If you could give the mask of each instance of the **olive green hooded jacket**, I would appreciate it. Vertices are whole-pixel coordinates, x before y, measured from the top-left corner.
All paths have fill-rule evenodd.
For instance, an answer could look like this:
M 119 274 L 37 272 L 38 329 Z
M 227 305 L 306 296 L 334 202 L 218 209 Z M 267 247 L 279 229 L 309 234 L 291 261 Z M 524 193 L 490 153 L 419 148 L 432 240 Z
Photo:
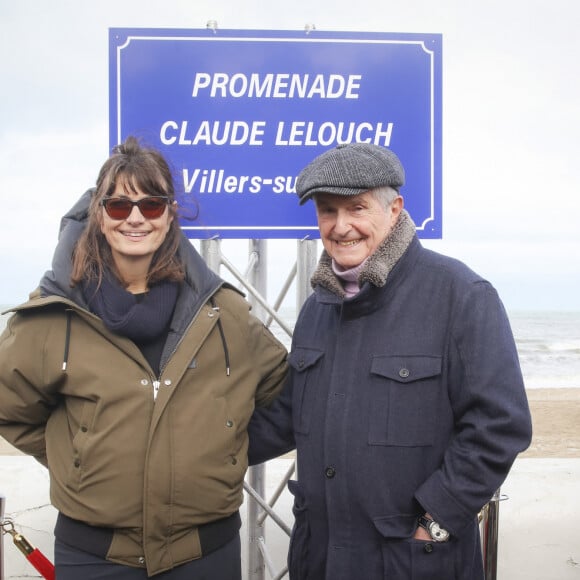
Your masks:
M 71 244 L 78 238 L 90 196 L 89 190 L 65 218 L 52 267 L 28 302 L 15 308 L 0 341 L 0 434 L 17 448 L 39 460 L 49 468 L 51 502 L 62 514 L 88 524 L 116 529 L 106 558 L 117 563 L 146 568 L 151 576 L 203 555 L 196 526 L 235 514 L 243 499 L 243 481 L 247 466 L 247 426 L 255 406 L 267 406 L 280 390 L 287 371 L 286 350 L 250 311 L 247 301 L 207 267 L 186 237 L 179 248 L 187 267 L 187 279 L 182 285 L 157 377 L 133 341 L 109 331 L 98 317 L 89 312 L 79 290 L 69 286 Z

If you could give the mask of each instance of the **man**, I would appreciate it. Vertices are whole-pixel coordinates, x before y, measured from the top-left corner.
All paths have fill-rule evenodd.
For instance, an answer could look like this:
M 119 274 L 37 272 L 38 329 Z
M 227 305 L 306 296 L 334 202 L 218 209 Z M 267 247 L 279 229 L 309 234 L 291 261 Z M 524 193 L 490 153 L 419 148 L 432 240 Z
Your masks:
M 392 151 L 370 144 L 341 145 L 320 155 L 299 174 L 296 188 L 301 203 L 314 199 L 324 251 L 311 281 L 314 291 L 302 307 L 294 332 L 290 362 L 292 369 L 285 393 L 270 410 L 256 413 L 251 428 L 250 461 L 262 461 L 296 444 L 298 481 L 290 482 L 296 519 L 289 555 L 291 580 L 373 580 L 386 579 L 483 580 L 483 571 L 477 514 L 503 482 L 516 456 L 528 446 L 532 436 L 530 414 L 512 332 L 503 306 L 493 286 L 460 262 L 423 248 L 398 190 L 404 183 L 404 169 Z

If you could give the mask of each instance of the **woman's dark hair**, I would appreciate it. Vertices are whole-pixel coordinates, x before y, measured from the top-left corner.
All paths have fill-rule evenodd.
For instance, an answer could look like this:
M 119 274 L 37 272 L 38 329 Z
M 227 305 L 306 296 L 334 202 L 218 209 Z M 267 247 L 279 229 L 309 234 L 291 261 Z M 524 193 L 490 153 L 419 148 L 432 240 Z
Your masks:
M 128 137 L 125 142 L 115 147 L 110 157 L 103 165 L 97 178 L 96 189 L 90 201 L 87 226 L 77 242 L 73 255 L 71 285 L 74 286 L 83 280 L 90 279 L 100 284 L 107 269 L 120 278 L 115 266 L 111 249 L 101 230 L 102 212 L 101 200 L 113 194 L 117 185 L 121 185 L 127 193 L 139 191 L 154 196 L 165 196 L 169 198 L 168 211 L 174 216 L 164 241 L 155 253 L 151 263 L 148 275 L 148 284 L 153 284 L 162 280 L 179 281 L 184 279 L 184 269 L 178 255 L 178 248 L 182 236 L 176 215 L 175 190 L 172 174 L 168 164 L 162 154 L 154 149 L 142 146 L 135 137 Z

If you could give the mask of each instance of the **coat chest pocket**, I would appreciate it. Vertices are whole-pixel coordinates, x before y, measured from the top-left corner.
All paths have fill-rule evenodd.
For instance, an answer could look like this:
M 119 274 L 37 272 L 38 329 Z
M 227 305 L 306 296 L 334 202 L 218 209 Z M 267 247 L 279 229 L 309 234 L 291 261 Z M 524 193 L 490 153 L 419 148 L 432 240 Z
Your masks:
M 432 446 L 440 394 L 440 383 L 442 364 L 442 357 L 434 356 L 412 355 L 414 356 L 374 356 L 371 365 L 371 385 L 369 419 L 369 444 L 391 446 Z
M 292 400 L 293 416 L 293 425 L 295 433 L 305 434 L 309 434 L 312 409 L 318 389 L 318 380 L 323 352 L 315 349 L 299 347 L 295 347 L 289 355 L 289 363 L 292 369 L 293 381 L 293 396 Z

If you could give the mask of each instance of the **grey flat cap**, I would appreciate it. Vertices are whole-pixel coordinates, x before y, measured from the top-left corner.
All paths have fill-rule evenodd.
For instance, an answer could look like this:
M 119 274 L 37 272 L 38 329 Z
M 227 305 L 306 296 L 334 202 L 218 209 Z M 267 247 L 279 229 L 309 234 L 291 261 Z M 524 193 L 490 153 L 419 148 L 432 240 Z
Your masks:
M 364 143 L 341 144 L 323 153 L 316 158 L 300 172 L 296 184 L 296 190 L 301 205 L 317 193 L 326 193 L 349 196 L 358 194 L 378 187 L 389 186 L 398 190 L 405 182 L 405 175 L 403 166 L 397 156 L 390 150 L 380 146 Z

